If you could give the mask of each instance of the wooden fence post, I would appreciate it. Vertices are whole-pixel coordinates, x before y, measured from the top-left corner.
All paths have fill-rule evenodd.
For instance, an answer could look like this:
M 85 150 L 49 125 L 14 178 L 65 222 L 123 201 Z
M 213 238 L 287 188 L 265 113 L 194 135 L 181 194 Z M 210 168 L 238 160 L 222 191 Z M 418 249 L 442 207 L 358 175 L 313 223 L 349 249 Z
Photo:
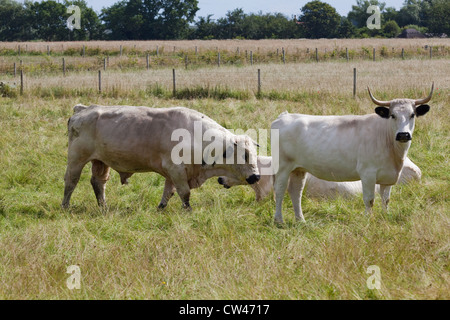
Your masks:
M 217 62 L 219 68 L 221 64 L 221 55 L 219 51 L 218 53 Z
M 429 50 L 430 59 L 432 59 L 432 45 L 431 47 L 430 45 Z
M 285 50 L 283 47 L 282 50 L 283 64 L 287 63 L 286 62 L 285 57 Z
M 148 71 L 150 68 L 150 56 L 147 52 L 146 59 L 146 67 Z
M 318 49 L 317 47 L 315 51 L 316 57 L 316 62 L 319 62 Z
M 405 59 L 404 52 L 404 48 L 402 48 L 401 54 L 403 61 Z
M 14 64 L 14 78 L 16 78 L 17 74 L 17 67 L 15 62 Z
M 376 50 L 377 49 L 373 48 L 373 60 L 375 63 L 376 59 Z
M 103 92 L 102 91 L 102 80 L 101 71 L 100 69 L 98 73 L 99 85 L 99 93 Z
M 349 52 L 347 47 L 346 49 L 346 57 L 348 63 L 349 61 Z
M 356 91 L 357 75 L 357 70 L 355 67 L 353 71 L 354 75 L 353 84 L 353 97 L 355 100 L 356 96 Z
M 176 72 L 174 68 L 173 70 L 173 95 L 175 98 L 176 94 Z
M 65 77 L 66 75 L 66 66 L 65 59 L 63 56 L 62 61 L 63 76 Z
M 107 68 L 107 58 L 104 58 L 103 64 L 104 70 L 105 72 Z
M 261 95 L 261 71 L 262 70 L 258 69 L 258 97 L 262 96 Z
M 253 51 L 250 51 L 250 60 L 252 66 L 253 64 Z
M 24 77 L 23 70 L 21 70 L 20 81 L 21 82 L 20 87 L 20 95 L 23 95 L 24 91 Z

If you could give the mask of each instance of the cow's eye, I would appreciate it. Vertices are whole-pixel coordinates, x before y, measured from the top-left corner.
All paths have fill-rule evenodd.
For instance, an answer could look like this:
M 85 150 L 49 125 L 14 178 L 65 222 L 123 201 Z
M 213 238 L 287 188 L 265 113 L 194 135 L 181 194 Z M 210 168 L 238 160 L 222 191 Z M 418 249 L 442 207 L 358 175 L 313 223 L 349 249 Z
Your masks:
M 245 163 L 249 163 L 249 154 L 246 152 L 244 157 Z
M 391 116 L 392 119 L 396 119 L 396 117 L 393 113 Z
M 415 118 L 415 114 L 412 114 L 411 117 L 411 119 Z

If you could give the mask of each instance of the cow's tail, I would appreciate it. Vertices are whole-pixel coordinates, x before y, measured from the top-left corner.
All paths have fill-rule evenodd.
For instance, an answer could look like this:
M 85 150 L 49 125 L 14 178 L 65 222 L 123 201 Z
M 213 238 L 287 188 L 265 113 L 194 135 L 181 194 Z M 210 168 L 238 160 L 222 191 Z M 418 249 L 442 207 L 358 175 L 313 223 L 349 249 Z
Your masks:
M 68 126 L 68 130 L 69 140 L 70 140 L 74 139 L 72 138 L 78 136 L 78 131 L 73 128 L 71 128 L 71 122 L 72 118 L 73 117 L 69 118 L 67 125 Z M 78 104 L 73 107 L 74 115 L 88 108 L 87 106 L 80 104 Z

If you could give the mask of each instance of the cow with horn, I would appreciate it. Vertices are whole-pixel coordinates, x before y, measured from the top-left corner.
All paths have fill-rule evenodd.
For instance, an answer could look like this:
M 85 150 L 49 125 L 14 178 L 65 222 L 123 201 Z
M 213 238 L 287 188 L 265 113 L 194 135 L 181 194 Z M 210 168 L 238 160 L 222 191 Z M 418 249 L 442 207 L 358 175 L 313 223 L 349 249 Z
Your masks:
M 425 99 L 396 99 L 389 101 L 382 101 L 375 99 L 368 87 L 369 96 L 376 105 L 375 114 L 362 115 L 330 116 L 317 116 L 283 113 L 272 123 L 271 129 L 279 129 L 279 145 L 272 145 L 272 154 L 278 151 L 278 161 L 274 187 L 276 196 L 276 205 L 275 222 L 283 223 L 282 212 L 282 203 L 284 194 L 287 188 L 290 195 L 297 220 L 304 220 L 301 205 L 301 198 L 308 172 L 320 179 L 331 181 L 352 181 L 361 180 L 366 213 L 371 213 L 374 201 L 375 187 L 379 183 L 383 208 L 387 210 L 392 186 L 397 183 L 412 140 L 416 117 L 424 116 L 431 108 L 427 104 L 432 98 L 434 87 L 433 83 L 430 94 Z

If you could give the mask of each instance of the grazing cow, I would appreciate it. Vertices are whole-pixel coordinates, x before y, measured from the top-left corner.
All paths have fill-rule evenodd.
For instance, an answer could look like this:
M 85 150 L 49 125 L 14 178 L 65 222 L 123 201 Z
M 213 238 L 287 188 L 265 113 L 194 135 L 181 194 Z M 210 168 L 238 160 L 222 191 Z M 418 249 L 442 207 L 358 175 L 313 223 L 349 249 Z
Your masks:
M 65 188 L 62 206 L 67 209 L 73 191 L 78 183 L 83 168 L 88 162 L 92 162 L 92 175 L 91 182 L 99 205 L 105 205 L 105 185 L 109 177 L 110 168 L 119 172 L 123 184 L 127 183 L 132 174 L 140 172 L 155 172 L 165 177 L 165 187 L 159 209 L 165 207 L 176 190 L 181 199 L 184 208 L 190 209 L 190 190 L 199 187 L 210 177 L 230 174 L 250 184 L 256 183 L 260 178 L 256 163 L 256 148 L 253 141 L 247 136 L 239 136 L 233 134 L 205 115 L 196 111 L 181 107 L 169 108 L 157 108 L 122 106 L 90 106 L 77 105 L 74 109 L 75 114 L 70 118 L 68 125 L 69 144 L 68 151 L 68 164 L 65 176 Z M 185 161 L 174 160 L 174 155 L 180 157 L 180 153 Z M 204 141 L 212 141 L 214 136 L 214 142 L 209 144 Z
M 337 196 L 350 197 L 355 196 L 362 193 L 362 186 L 361 181 L 354 181 L 336 182 L 319 179 L 307 172 L 305 186 L 306 186 L 305 193 L 307 197 L 324 198 L 332 198 Z M 251 186 L 255 193 L 256 197 L 256 201 L 260 201 L 267 197 L 273 189 L 274 179 L 274 175 L 262 175 L 259 181 Z M 405 159 L 398 183 L 405 184 L 413 180 L 421 180 L 421 169 L 416 165 L 407 157 Z M 227 189 L 239 185 L 248 185 L 233 177 L 227 176 L 218 177 L 218 182 Z M 272 167 L 272 158 L 270 157 L 258 156 L 257 161 L 259 173 L 262 168 L 268 168 Z M 379 185 L 377 185 L 377 190 L 379 193 Z
M 375 185 L 379 183 L 383 208 L 387 210 L 391 188 L 398 181 L 404 160 L 410 147 L 415 124 L 415 118 L 426 114 L 431 108 L 425 104 L 431 100 L 434 87 L 434 83 L 428 98 L 418 100 L 406 99 L 397 99 L 390 101 L 380 101 L 374 98 L 369 88 L 369 94 L 373 102 L 380 107 L 375 108 L 375 113 L 361 116 L 350 115 L 346 116 L 317 116 L 283 113 L 272 123 L 271 130 L 279 129 L 279 146 L 272 145 L 272 153 L 279 152 L 274 159 L 279 159 L 274 186 L 276 197 L 276 205 L 275 222 L 282 223 L 282 205 L 283 197 L 290 179 L 288 191 L 292 200 L 296 219 L 304 221 L 300 200 L 306 179 L 306 171 L 319 178 L 330 181 L 352 181 L 361 180 L 363 192 L 363 198 L 367 214 L 371 213 L 374 201 Z

